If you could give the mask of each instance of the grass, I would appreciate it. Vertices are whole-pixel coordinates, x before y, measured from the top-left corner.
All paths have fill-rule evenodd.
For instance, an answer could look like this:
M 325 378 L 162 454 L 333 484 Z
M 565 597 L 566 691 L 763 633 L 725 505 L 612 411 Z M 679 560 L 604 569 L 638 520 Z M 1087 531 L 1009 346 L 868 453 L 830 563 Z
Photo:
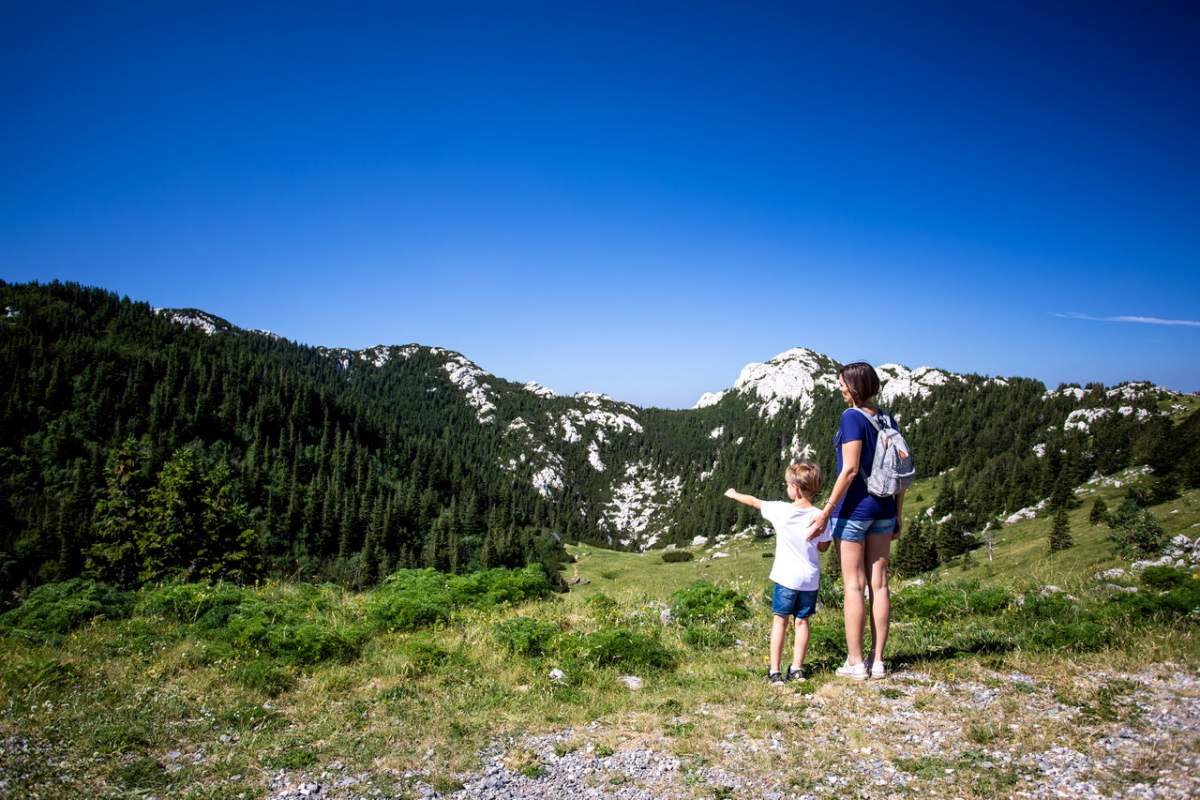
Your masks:
M 903 754 L 892 761 L 913 778 L 969 797 L 1003 795 L 1025 776 L 1007 769 L 981 767 L 990 748 L 1041 748 L 1055 736 L 1088 738 L 1098 725 L 1139 722 L 1130 686 L 1114 678 L 1081 689 L 1070 677 L 1080 671 L 1138 670 L 1159 662 L 1197 663 L 1200 647 L 1193 620 L 1131 621 L 1092 578 L 1096 571 L 1123 564 L 1111 554 L 1105 527 L 1087 525 L 1091 495 L 1070 516 L 1075 547 L 1051 557 L 1044 546 L 1050 520 L 1033 519 L 1002 529 L 991 564 L 978 552 L 975 567 L 944 567 L 929 588 L 898 587 L 890 657 L 894 665 L 928 673 L 932 682 L 988 681 L 1017 670 L 1031 680 L 1000 680 L 994 715 L 968 714 L 930 685 L 847 686 L 828 673 L 844 657 L 840 611 L 825 607 L 812 619 L 811 679 L 795 691 L 780 692 L 763 683 L 770 609 L 763 594 L 773 541 L 746 539 L 721 545 L 730 557 L 714 560 L 701 548 L 692 562 L 663 563 L 660 553 L 637 554 L 573 545 L 578 573 L 591 581 L 564 595 L 541 596 L 488 579 L 475 586 L 494 599 L 482 604 L 456 600 L 426 617 L 413 583 L 387 586 L 375 594 L 284 584 L 144 592 L 111 616 L 87 602 L 70 607 L 66 623 L 47 606 L 45 635 L 0 630 L 0 739 L 21 738 L 29 755 L 0 754 L 11 796 L 58 795 L 208 797 L 263 797 L 271 770 L 318 773 L 336 759 L 349 771 L 374 773 L 384 794 L 413 793 L 401 775 L 411 771 L 447 789 L 479 765 L 476 753 L 498 738 L 575 728 L 577 738 L 553 746 L 557 757 L 582 748 L 601 759 L 640 742 L 657 742 L 691 765 L 723 763 L 730 735 L 829 736 L 830 708 L 851 707 L 865 717 L 882 704 L 897 704 L 954 720 L 968 750 L 941 760 Z M 1152 510 L 1173 536 L 1200 522 L 1200 493 L 1192 492 Z M 805 786 L 816 786 L 835 764 L 822 762 L 822 748 L 802 748 L 788 774 Z M 1040 705 L 1055 701 L 1078 710 L 1078 729 L 1027 728 Z M 847 740 L 872 745 L 873 734 L 854 719 L 840 721 Z M 530 776 L 545 768 L 544 755 L 525 753 L 514 768 Z M 326 630 L 343 633 L 354 649 L 322 648 Z M 1040 598 L 1039 587 L 1055 583 L 1078 599 Z M 764 750 L 739 768 L 776 770 Z M 645 680 L 641 691 L 628 691 L 617 679 L 632 672 Z M 1100 492 L 1114 508 L 1125 490 L 1105 487 Z M 293 639 L 270 638 L 278 620 Z M 721 789 L 700 785 L 698 796 L 716 796 Z M 1180 588 L 1164 576 L 1162 595 Z M 548 677 L 555 667 L 567 673 L 563 682 Z M 660 616 L 667 607 L 677 612 L 667 625 Z
M 974 564 L 963 570 L 962 565 L 943 566 L 939 574 L 943 577 L 970 577 L 988 585 L 1017 586 L 1022 584 L 1057 585 L 1069 591 L 1090 588 L 1096 573 L 1114 567 L 1128 567 L 1128 562 L 1116 556 L 1108 539 L 1109 529 L 1105 524 L 1093 525 L 1087 522 L 1093 500 L 1101 496 L 1112 510 L 1121 504 L 1131 483 L 1126 475 L 1121 475 L 1122 487 L 1084 486 L 1085 491 L 1077 495 L 1082 504 L 1067 513 L 1075 546 L 1052 554 L 1048 551 L 1048 538 L 1052 522 L 1050 515 L 1024 521 L 1001 529 L 997 534 L 992 561 L 988 560 L 985 547 L 976 549 L 973 554 Z M 1154 506 L 1151 510 L 1170 536 L 1182 533 L 1193 539 L 1200 535 L 1200 491 L 1191 490 L 1182 493 L 1178 499 Z M 1132 485 L 1149 486 L 1149 479 L 1142 477 L 1132 479 Z

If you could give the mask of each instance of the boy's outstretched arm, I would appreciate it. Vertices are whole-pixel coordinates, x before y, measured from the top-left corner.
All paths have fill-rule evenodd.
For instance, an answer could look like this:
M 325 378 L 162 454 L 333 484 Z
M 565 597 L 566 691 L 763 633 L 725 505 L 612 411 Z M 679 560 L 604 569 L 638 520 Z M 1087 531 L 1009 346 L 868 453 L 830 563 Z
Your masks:
M 724 496 L 743 504 L 757 509 L 761 509 L 762 501 L 751 495 L 740 493 L 731 487 L 724 494 Z

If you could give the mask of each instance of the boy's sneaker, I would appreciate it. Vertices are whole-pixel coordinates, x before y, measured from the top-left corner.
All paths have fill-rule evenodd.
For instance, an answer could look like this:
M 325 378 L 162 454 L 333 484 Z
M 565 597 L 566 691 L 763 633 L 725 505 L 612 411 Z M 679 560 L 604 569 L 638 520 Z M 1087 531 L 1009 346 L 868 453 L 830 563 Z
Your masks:
M 801 681 L 805 680 L 803 667 L 799 668 L 792 667 L 790 666 L 786 675 L 786 680 L 790 682 L 793 681 Z
M 871 664 L 870 673 L 870 677 L 874 679 L 885 678 L 887 673 L 885 663 L 881 661 L 876 661 Z
M 780 672 L 770 672 L 767 677 L 768 683 L 772 685 L 781 686 L 784 684 L 785 680 L 783 676 Z
M 851 666 L 848 661 L 836 670 L 836 675 L 858 681 L 866 680 L 868 677 L 868 669 L 864 662 Z

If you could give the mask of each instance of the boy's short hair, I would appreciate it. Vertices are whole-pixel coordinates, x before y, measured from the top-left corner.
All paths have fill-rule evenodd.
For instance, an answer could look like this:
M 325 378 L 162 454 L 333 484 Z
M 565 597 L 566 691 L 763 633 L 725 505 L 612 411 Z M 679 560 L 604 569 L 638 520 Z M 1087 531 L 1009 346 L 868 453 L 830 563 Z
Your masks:
M 821 491 L 823 483 L 822 472 L 818 464 L 809 461 L 793 462 L 788 466 L 785 473 L 785 479 L 787 483 L 795 485 L 804 497 L 811 500 Z

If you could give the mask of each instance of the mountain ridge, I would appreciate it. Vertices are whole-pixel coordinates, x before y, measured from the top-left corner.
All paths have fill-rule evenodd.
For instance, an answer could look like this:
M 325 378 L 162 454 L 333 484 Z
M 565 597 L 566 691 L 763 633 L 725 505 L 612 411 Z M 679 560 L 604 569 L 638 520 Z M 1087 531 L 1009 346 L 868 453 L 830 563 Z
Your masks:
M 721 497 L 728 485 L 766 497 L 779 496 L 783 469 L 792 458 L 812 458 L 830 475 L 834 468 L 833 435 L 845 406 L 836 387 L 837 360 L 800 346 L 743 366 L 732 385 L 691 409 L 646 408 L 593 391 L 561 395 L 534 381 L 509 381 L 454 350 L 415 343 L 344 348 L 300 345 L 268 331 L 247 330 L 199 309 L 161 309 L 77 284 L 0 284 L 0 366 L 11 379 L 0 390 L 0 564 L 0 579 L 79 574 L 102 548 L 126 553 L 128 543 L 101 540 L 122 530 L 104 521 L 131 496 L 149 504 L 173 470 L 199 469 L 230 485 L 263 567 L 359 584 L 399 565 L 455 570 L 515 562 L 545 549 L 546 536 L 638 550 L 758 528 L 762 520 Z M 1153 463 L 1180 438 L 1177 426 L 1198 403 L 1145 382 L 1048 388 L 1038 379 L 960 374 L 936 368 L 880 364 L 885 404 L 904 430 L 923 475 L 953 475 L 938 491 L 936 522 L 964 540 L 992 519 L 1034 505 L 1065 481 L 1071 485 L 1135 464 Z
M 745 420 L 727 425 L 717 425 L 708 430 L 711 456 L 691 478 L 686 468 L 671 469 L 639 457 L 613 457 L 610 438 L 646 434 L 640 418 L 647 413 L 685 414 L 726 407 L 735 417 L 748 410 L 761 422 L 781 423 L 788 429 L 778 443 L 779 461 L 813 457 L 821 443 L 806 428 L 813 419 L 818 397 L 842 407 L 836 382 L 839 361 L 806 347 L 792 347 L 764 361 L 744 364 L 733 385 L 716 393 L 707 393 L 690 409 L 650 409 L 590 391 L 560 396 L 532 380 L 520 385 L 489 372 L 460 352 L 433 345 L 410 343 L 402 345 L 376 345 L 360 349 L 318 347 L 314 350 L 349 370 L 351 365 L 381 368 L 419 352 L 442 359 L 447 378 L 474 412 L 477 424 L 502 426 L 504 440 L 514 451 L 496 461 L 500 469 L 523 478 L 545 500 L 559 499 L 568 483 L 579 483 L 582 477 L 600 486 L 603 499 L 593 521 L 608 538 L 606 544 L 644 549 L 670 538 L 675 525 L 671 518 L 687 483 L 712 483 L 720 472 L 722 449 L 740 446 L 749 432 Z M 877 366 L 881 381 L 880 402 L 888 407 L 902 404 L 895 416 L 904 424 L 916 426 L 926 418 L 920 407 L 946 388 L 1008 387 L 1011 381 L 1036 381 L 1043 400 L 1062 399 L 1082 403 L 1090 396 L 1080 387 L 1063 386 L 1051 391 L 1035 379 L 957 373 L 932 366 L 910 368 L 895 362 Z M 1146 408 L 1094 406 L 1070 409 L 1061 428 L 1086 433 L 1093 422 L 1111 414 L 1145 420 L 1152 413 Z M 500 395 L 518 390 L 555 403 L 556 409 L 516 415 L 499 410 Z M 1127 382 L 1105 390 L 1099 401 L 1177 394 L 1145 382 Z M 213 333 L 222 329 L 175 315 L 175 321 Z M 1045 443 L 1034 443 L 1035 454 L 1045 454 Z M 196 310 L 163 310 L 174 315 Z

